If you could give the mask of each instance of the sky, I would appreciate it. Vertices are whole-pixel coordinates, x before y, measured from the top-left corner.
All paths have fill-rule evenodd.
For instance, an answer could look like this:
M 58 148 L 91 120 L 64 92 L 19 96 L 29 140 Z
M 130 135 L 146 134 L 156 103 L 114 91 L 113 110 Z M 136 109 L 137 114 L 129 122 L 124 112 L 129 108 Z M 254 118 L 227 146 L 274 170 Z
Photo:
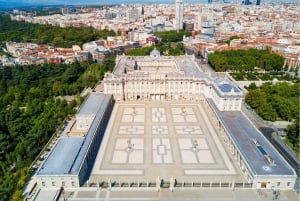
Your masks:
M 84 5 L 91 4 L 95 5 L 112 4 L 119 4 L 123 3 L 127 4 L 132 3 L 172 3 L 176 1 L 174 0 L 0 0 L 0 8 L 3 7 L 16 7 L 30 5 Z M 300 2 L 300 0 L 261 0 L 261 2 L 279 1 L 292 2 Z M 185 3 L 193 3 L 197 2 L 200 3 L 204 3 L 208 1 L 206 0 L 184 0 Z
M 2 7 L 3 8 L 10 8 L 26 6 L 30 6 L 49 5 L 98 5 L 113 4 L 117 4 L 126 3 L 124 4 L 133 3 L 171 3 L 176 0 L 0 0 L 0 11 Z M 205 1 L 203 0 L 187 0 L 190 1 Z
M 46 4 L 50 5 L 57 4 L 99 4 L 99 5 L 107 3 L 107 2 L 112 3 L 118 3 L 116 4 L 123 3 L 128 3 L 133 1 L 131 0 L 0 0 L 0 2 L 5 2 L 8 4 L 13 3 L 28 4 L 35 5 Z M 140 0 L 140 2 L 158 3 L 163 1 L 160 0 Z M 167 2 L 171 2 L 174 0 L 163 0 Z M 199 0 L 202 1 L 204 0 Z M 175 3 L 175 0 L 174 1 Z

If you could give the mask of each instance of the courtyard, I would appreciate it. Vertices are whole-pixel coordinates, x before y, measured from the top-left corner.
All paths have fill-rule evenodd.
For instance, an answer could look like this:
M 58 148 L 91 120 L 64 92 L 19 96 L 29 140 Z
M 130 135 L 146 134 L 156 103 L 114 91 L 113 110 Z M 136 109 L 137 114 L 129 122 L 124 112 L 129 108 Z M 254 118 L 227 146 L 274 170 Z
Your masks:
M 137 101 L 135 102 L 116 102 L 96 159 L 90 178 L 88 182 L 130 182 L 134 183 L 149 182 L 155 182 L 158 177 L 163 181 L 169 181 L 173 177 L 178 182 L 222 182 L 226 183 L 235 182 L 246 182 L 235 160 L 219 138 L 218 132 L 207 115 L 207 110 L 211 110 L 205 101 L 185 103 L 180 101 L 174 101 L 170 102 L 164 101 Z

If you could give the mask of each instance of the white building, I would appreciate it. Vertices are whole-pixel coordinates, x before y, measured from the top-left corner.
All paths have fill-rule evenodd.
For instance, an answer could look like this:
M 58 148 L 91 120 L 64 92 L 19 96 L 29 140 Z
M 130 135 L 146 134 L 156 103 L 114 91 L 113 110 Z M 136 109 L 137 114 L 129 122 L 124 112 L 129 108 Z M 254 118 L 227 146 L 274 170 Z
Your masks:
M 200 100 L 206 98 L 212 98 L 220 111 L 236 111 L 240 110 L 244 95 L 241 89 L 240 89 L 226 77 L 211 77 L 199 67 L 194 56 L 190 55 L 179 56 L 175 57 L 171 56 L 160 56 L 160 54 L 157 50 L 153 50 L 150 56 L 139 56 L 135 57 L 117 56 L 116 65 L 114 72 L 106 74 L 104 80 L 104 93 L 113 94 L 115 100 Z
M 239 165 L 241 170 L 253 188 L 275 188 L 290 189 L 294 187 L 296 177 L 296 173 L 277 151 L 263 136 L 245 116 L 241 111 L 241 107 L 244 96 L 243 91 L 228 78 L 219 76 L 214 77 L 209 74 L 205 73 L 196 61 L 195 57 L 190 55 L 178 56 L 160 56 L 159 51 L 153 50 L 149 56 L 138 56 L 134 57 L 124 56 L 117 57 L 114 72 L 105 74 L 104 83 L 104 93 L 108 94 L 112 94 L 115 100 L 150 100 L 154 101 L 173 100 L 183 100 L 206 101 L 209 103 L 211 110 L 209 115 L 216 126 L 221 132 L 221 136 Z
M 176 0 L 175 3 L 175 20 L 174 24 L 175 26 L 174 28 L 178 30 L 181 29 L 183 29 L 183 21 L 184 9 L 183 0 Z
M 40 188 L 78 188 L 88 179 L 91 168 L 93 165 L 95 156 L 97 152 L 95 150 L 100 144 L 109 118 L 113 103 L 111 95 L 105 95 L 101 93 L 91 93 L 81 106 L 79 111 L 76 116 L 77 125 L 79 129 L 86 132 L 86 135 L 82 136 L 63 136 L 58 139 L 46 160 L 37 171 L 33 179 Z
M 139 16 L 139 10 L 137 9 L 131 9 L 127 11 L 127 20 L 131 22 L 136 22 L 138 20 Z
M 244 188 L 245 184 L 248 188 L 261 189 L 293 189 L 297 176 L 294 170 L 270 143 L 241 111 L 241 105 L 244 95 L 242 90 L 226 77 L 214 76 L 204 72 L 193 56 L 161 56 L 157 50 L 153 50 L 150 56 L 119 56 L 116 61 L 116 65 L 112 73 L 107 73 L 103 81 L 104 85 L 104 93 L 91 93 L 82 105 L 76 116 L 77 129 L 87 132 L 85 136 L 61 136 L 57 141 L 32 179 L 33 187 L 29 188 L 27 196 L 31 196 L 34 188 L 45 190 L 55 188 L 58 196 L 64 189 L 77 189 L 87 183 L 101 142 L 103 138 L 107 124 L 114 106 L 114 101 L 123 100 L 127 101 L 140 99 L 141 100 L 161 101 L 172 100 L 191 100 L 196 103 L 203 101 L 207 106 L 207 115 L 218 133 L 219 137 L 227 147 L 246 181 L 242 183 L 227 183 L 228 186 Z

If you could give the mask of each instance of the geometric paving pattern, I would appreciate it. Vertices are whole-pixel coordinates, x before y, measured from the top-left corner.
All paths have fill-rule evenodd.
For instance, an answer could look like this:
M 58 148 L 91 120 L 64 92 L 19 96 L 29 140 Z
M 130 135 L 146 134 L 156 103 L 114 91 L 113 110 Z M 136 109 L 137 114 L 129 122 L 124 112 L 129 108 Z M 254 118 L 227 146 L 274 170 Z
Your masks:
M 131 102 L 130 104 L 122 103 L 116 103 L 100 147 L 94 167 L 91 175 L 91 179 L 107 180 L 108 178 L 116 181 L 124 179 L 128 181 L 132 179 L 136 181 L 147 180 L 155 180 L 159 176 L 164 179 L 169 179 L 173 176 L 177 179 L 181 179 L 193 181 L 196 176 L 201 176 L 201 180 L 208 176 L 212 180 L 227 180 L 227 176 L 230 175 L 229 181 L 233 178 L 241 178 L 235 170 L 228 153 L 224 149 L 214 127 L 211 123 L 209 117 L 205 111 L 206 106 L 201 103 L 182 104 L 182 102 L 177 103 L 159 102 L 139 102 L 135 103 Z M 216 179 L 213 175 L 219 175 Z
M 183 164 L 184 163 L 194 164 L 197 163 L 213 163 L 215 162 L 207 144 L 205 138 L 194 138 L 196 139 L 188 138 L 179 138 L 178 141 L 180 151 Z
M 152 128 L 152 134 L 155 135 L 164 135 L 168 134 L 168 126 L 164 125 L 153 125 Z
M 196 135 L 203 134 L 200 126 L 190 126 L 183 125 L 179 126 L 175 126 L 176 132 L 176 134 L 181 134 L 192 135 Z
M 166 163 L 164 164 L 173 163 L 172 155 L 171 151 L 171 147 L 170 142 L 168 138 L 153 138 L 152 141 L 152 148 L 153 154 L 152 152 L 153 159 L 153 163 L 158 164 L 158 163 L 161 164 Z
M 117 163 L 122 164 L 126 163 L 135 164 L 140 164 L 144 162 L 143 158 L 144 144 L 144 139 L 132 138 L 131 139 L 125 138 L 118 138 L 116 142 L 115 148 L 113 152 L 112 159 L 112 163 Z
M 129 108 L 125 108 L 123 113 L 121 122 L 144 122 L 145 114 L 145 108 L 141 108 L 131 107 Z
M 173 108 L 171 109 L 173 116 L 173 121 L 176 122 L 197 122 L 197 120 L 193 110 L 193 108 L 187 107 L 180 107 L 178 108 Z
M 164 122 L 168 121 L 166 119 L 165 109 L 163 108 L 152 108 L 152 122 Z
M 137 135 L 144 134 L 144 126 L 120 126 L 119 133 L 119 134 L 128 135 Z

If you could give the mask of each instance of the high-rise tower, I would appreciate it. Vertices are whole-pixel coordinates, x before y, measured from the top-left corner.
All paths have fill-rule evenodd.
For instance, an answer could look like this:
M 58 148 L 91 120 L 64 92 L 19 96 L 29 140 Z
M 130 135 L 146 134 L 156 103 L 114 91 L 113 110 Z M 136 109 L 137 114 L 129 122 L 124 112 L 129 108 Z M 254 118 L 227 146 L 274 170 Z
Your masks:
M 176 0 L 175 3 L 175 29 L 180 30 L 178 29 L 183 29 L 183 15 L 184 11 L 183 4 L 183 0 Z
M 250 0 L 244 0 L 244 5 L 250 5 L 251 4 Z

